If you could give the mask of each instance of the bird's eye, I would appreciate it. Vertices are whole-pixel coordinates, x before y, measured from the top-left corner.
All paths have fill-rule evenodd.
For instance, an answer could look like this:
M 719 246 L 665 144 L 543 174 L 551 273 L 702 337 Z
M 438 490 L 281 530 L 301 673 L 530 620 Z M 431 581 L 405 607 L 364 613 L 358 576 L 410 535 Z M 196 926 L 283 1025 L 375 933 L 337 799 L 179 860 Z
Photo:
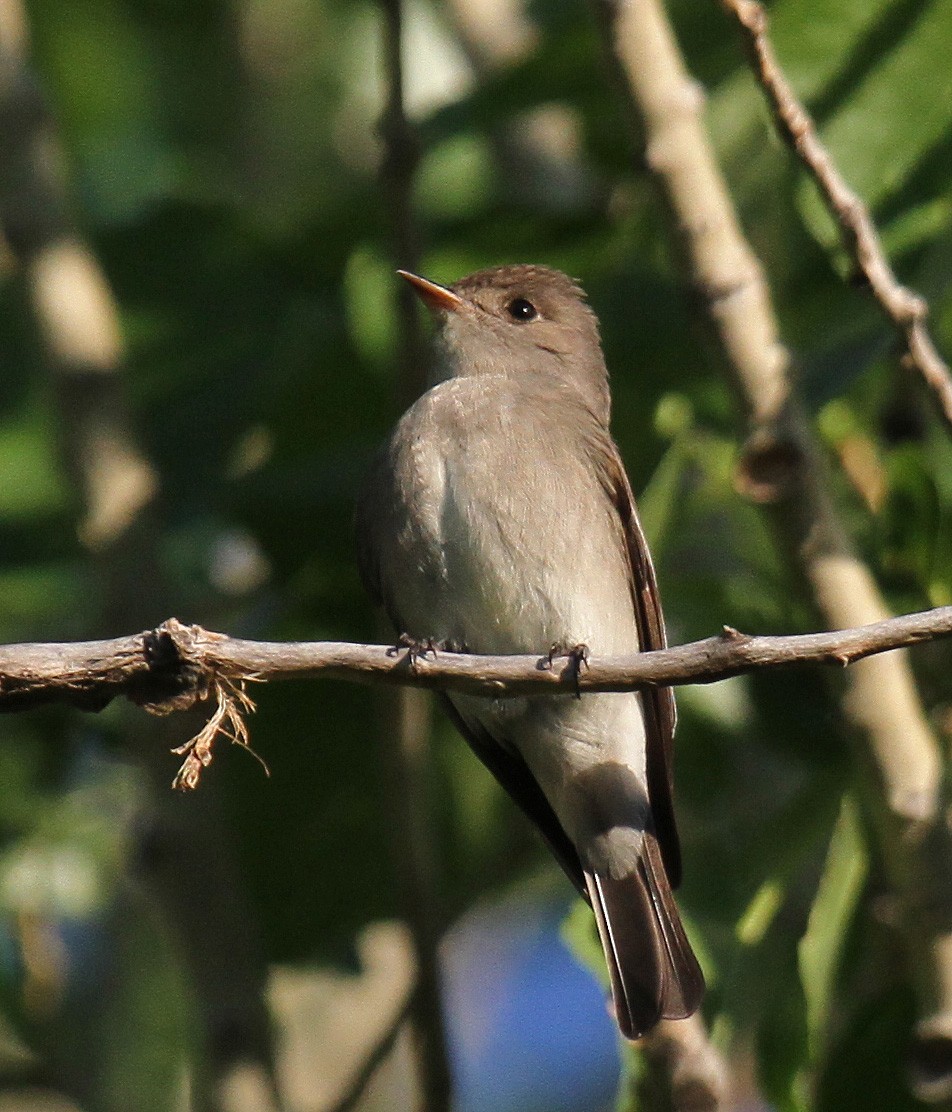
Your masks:
M 521 323 L 532 321 L 538 316 L 538 311 L 532 303 L 523 298 L 514 298 L 505 308 L 514 321 Z

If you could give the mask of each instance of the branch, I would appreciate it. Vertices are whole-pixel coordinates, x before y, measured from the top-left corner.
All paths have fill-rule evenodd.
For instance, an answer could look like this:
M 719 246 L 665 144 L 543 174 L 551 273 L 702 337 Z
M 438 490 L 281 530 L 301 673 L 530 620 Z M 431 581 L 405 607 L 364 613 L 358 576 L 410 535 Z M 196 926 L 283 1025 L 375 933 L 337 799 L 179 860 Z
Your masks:
M 931 389 L 943 420 L 952 429 L 952 375 L 935 346 L 926 327 L 929 309 L 926 300 L 900 283 L 889 264 L 869 210 L 843 178 L 817 135 L 813 120 L 795 94 L 777 60 L 767 34 L 768 20 L 762 5 L 754 0 L 721 0 L 726 10 L 735 17 L 744 34 L 755 77 L 767 96 L 780 133 L 815 182 L 839 230 L 841 239 L 857 270 L 868 285 L 877 304 L 904 344 L 903 364 L 919 373 Z
M 693 1112 L 715 1112 L 725 1106 L 729 1085 L 726 1063 L 710 1040 L 699 1012 L 684 1020 L 663 1020 L 644 1040 L 642 1046 L 646 1067 L 643 1075 L 635 1080 L 633 1096 L 637 1108 L 668 1108 Z
M 572 657 L 550 662 L 548 655 L 490 656 L 334 642 L 266 642 L 237 639 L 171 618 L 152 631 L 104 641 L 11 645 L 0 648 L 0 711 L 19 711 L 58 701 L 96 712 L 120 695 L 156 714 L 170 714 L 214 697 L 216 728 L 210 738 L 204 729 L 189 747 L 209 756 L 215 732 L 247 745 L 241 712 L 254 709 L 243 688 L 247 682 L 322 678 L 446 690 L 494 698 L 563 693 L 628 692 L 647 687 L 710 683 L 754 670 L 809 664 L 845 666 L 869 656 L 952 635 L 952 605 L 841 631 L 779 636 L 748 636 L 726 626 L 719 635 L 677 647 L 613 657 L 589 657 L 579 673 Z M 193 782 L 181 781 L 178 786 L 193 787 Z

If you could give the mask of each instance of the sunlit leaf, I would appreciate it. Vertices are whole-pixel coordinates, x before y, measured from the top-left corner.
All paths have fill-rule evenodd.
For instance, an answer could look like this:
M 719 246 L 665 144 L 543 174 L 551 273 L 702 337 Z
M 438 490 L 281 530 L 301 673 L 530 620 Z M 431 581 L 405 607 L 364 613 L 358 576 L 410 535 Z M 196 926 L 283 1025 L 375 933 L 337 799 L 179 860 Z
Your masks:
M 845 796 L 832 837 L 824 870 L 811 911 L 806 932 L 800 941 L 798 949 L 800 971 L 807 1008 L 807 1023 L 811 1054 L 816 1058 L 820 1053 L 829 1017 L 832 996 L 835 989 L 837 966 L 843 947 L 843 939 L 855 910 L 867 870 L 867 852 L 855 804 L 850 796 Z

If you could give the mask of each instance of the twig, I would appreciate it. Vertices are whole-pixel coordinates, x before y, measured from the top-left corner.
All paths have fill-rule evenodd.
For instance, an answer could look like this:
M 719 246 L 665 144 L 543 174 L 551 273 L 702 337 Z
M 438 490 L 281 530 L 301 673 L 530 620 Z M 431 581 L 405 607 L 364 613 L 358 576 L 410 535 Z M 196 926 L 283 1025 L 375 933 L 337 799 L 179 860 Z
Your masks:
M 154 630 L 106 641 L 11 645 L 0 648 L 0 711 L 21 711 L 54 701 L 97 712 L 120 694 L 153 713 L 164 714 L 188 708 L 214 695 L 219 719 L 240 744 L 247 745 L 247 734 L 235 721 L 254 707 L 240 686 L 243 682 L 323 678 L 456 691 L 496 698 L 545 693 L 626 692 L 645 687 L 711 683 L 750 671 L 810 664 L 846 666 L 866 657 L 952 635 L 952 605 L 841 631 L 779 636 L 748 636 L 728 626 L 717 636 L 665 650 L 610 657 L 590 656 L 586 669 L 578 674 L 572 663 L 550 665 L 548 654 L 497 657 L 443 652 L 420 656 L 395 654 L 392 646 L 328 642 L 265 642 L 237 639 L 171 618 Z M 197 747 L 208 756 L 205 741 Z
M 952 374 L 935 346 L 927 328 L 928 305 L 925 299 L 899 282 L 886 257 L 880 238 L 867 206 L 846 183 L 817 134 L 813 120 L 796 95 L 779 64 L 769 38 L 767 13 L 757 0 L 721 0 L 725 9 L 734 16 L 744 34 L 755 77 L 767 96 L 780 133 L 812 177 L 838 227 L 842 242 L 881 310 L 904 344 L 903 364 L 919 373 L 932 391 L 940 413 L 948 426 L 952 429 Z

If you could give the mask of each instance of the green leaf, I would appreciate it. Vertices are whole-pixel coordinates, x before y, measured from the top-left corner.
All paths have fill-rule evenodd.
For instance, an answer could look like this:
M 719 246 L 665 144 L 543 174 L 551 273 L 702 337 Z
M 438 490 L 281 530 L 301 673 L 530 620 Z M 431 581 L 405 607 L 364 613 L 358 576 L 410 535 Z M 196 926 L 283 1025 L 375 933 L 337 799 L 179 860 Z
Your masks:
M 828 1024 L 838 965 L 843 949 L 845 935 L 855 912 L 868 870 L 868 856 L 855 802 L 848 793 L 843 798 L 840 813 L 834 829 L 821 881 L 810 913 L 807 929 L 798 946 L 799 969 L 806 1003 L 807 1028 L 811 1055 L 815 1058 L 821 1052 Z
M 7 520 L 34 517 L 42 513 L 62 509 L 66 502 L 65 484 L 54 463 L 54 429 L 50 415 L 31 405 L 17 415 L 16 422 L 4 421 L 0 426 L 0 518 Z

